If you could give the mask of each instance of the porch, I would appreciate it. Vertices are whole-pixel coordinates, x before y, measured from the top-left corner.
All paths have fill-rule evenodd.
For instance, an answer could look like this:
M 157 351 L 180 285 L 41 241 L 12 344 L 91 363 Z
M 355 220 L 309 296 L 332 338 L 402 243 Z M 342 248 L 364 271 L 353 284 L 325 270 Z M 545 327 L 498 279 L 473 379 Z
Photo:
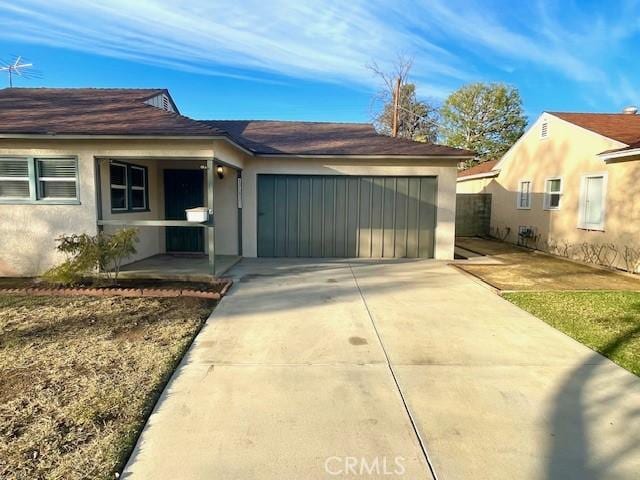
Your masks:
M 173 280 L 206 281 L 221 275 L 241 258 L 241 202 L 239 197 L 241 173 L 239 168 L 213 158 L 191 158 L 110 157 L 95 159 L 98 178 L 98 228 L 106 233 L 112 233 L 121 228 L 137 228 L 139 239 L 135 253 L 121 269 L 123 278 L 143 278 Z M 203 206 L 208 212 L 207 220 L 192 222 L 187 220 L 185 210 Z
M 199 282 L 205 282 L 211 279 L 209 260 L 208 255 L 201 255 L 158 254 L 126 265 L 121 269 L 120 278 L 168 280 Z M 215 255 L 215 277 L 221 277 L 234 265 L 241 260 L 241 256 L 229 255 Z

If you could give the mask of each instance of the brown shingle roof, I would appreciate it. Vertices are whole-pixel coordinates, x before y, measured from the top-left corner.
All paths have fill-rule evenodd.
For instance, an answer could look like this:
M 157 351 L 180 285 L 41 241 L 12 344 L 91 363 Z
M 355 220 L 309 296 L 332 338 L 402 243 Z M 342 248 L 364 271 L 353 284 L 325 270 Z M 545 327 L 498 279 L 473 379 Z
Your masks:
M 251 120 L 243 121 L 228 121 L 210 120 L 203 122 L 211 126 L 228 132 L 236 142 L 257 154 L 288 155 L 388 155 L 411 156 L 473 156 L 472 152 L 465 150 L 434 144 L 424 143 L 381 135 L 377 133 L 371 124 L 353 123 L 305 122 Z
M 581 113 L 559 112 L 547 112 L 564 120 L 612 139 L 628 144 L 640 142 L 640 115 L 617 113 Z
M 6 88 L 0 90 L 0 134 L 112 135 L 187 136 L 216 136 L 224 133 L 189 118 L 145 104 L 146 100 L 163 93 L 169 93 L 163 89 L 116 89 L 70 88 L 59 89 L 51 88 Z
M 488 160 L 464 170 L 458 172 L 458 178 L 460 178 L 491 172 L 499 161 L 498 159 L 494 160 Z

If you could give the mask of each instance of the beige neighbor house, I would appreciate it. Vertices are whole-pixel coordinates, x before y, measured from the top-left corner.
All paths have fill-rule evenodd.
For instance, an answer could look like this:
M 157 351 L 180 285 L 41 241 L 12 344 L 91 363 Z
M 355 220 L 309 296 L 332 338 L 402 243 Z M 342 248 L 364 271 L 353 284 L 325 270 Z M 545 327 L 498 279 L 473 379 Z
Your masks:
M 633 250 L 640 253 L 640 137 L 640 117 L 632 107 L 619 114 L 564 113 L 544 112 L 510 150 L 497 162 L 485 163 L 459 173 L 457 181 L 458 194 L 491 193 L 491 230 L 494 235 L 510 241 L 584 260 L 602 263 L 628 269 L 624 257 Z
M 9 89 L 0 90 L 0 276 L 37 275 L 61 260 L 54 240 L 62 234 L 108 232 L 127 225 L 139 229 L 140 242 L 129 269 L 179 271 L 188 258 L 191 272 L 195 261 L 205 274 L 218 273 L 239 257 L 408 257 L 453 259 L 456 163 L 471 156 L 469 151 L 381 136 L 368 124 L 261 121 L 197 121 L 180 115 L 170 93 L 163 89 Z M 184 210 L 203 206 L 206 219 L 188 221 Z

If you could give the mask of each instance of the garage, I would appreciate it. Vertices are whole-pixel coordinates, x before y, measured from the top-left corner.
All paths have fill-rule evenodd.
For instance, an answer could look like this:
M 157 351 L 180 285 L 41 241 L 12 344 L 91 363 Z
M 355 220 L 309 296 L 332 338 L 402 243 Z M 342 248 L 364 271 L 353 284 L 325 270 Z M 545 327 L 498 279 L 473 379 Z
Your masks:
M 380 176 L 260 174 L 257 179 L 258 235 L 258 256 L 265 257 L 433 258 L 436 217 L 437 177 L 433 176 Z

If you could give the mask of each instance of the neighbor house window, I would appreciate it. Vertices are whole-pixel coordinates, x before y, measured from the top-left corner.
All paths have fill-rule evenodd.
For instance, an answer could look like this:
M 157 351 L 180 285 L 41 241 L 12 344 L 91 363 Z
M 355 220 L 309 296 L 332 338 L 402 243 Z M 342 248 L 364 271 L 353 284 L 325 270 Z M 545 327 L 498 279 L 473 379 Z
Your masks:
M 580 207 L 579 214 L 579 227 L 584 229 L 595 230 L 604 230 L 605 212 L 605 205 L 607 174 L 591 174 L 583 176 L 581 182 Z
M 146 167 L 116 162 L 111 162 L 110 167 L 110 178 L 111 208 L 112 212 L 146 211 L 148 208 L 148 171 Z
M 519 182 L 519 187 L 517 195 L 517 208 L 522 209 L 531 209 L 531 181 L 526 180 Z
M 560 204 L 562 193 L 562 178 L 552 178 L 546 180 L 545 185 L 544 208 L 548 210 L 555 210 L 560 208 Z
M 78 169 L 77 158 L 39 158 L 29 157 L 27 158 L 0 158 L 0 202 L 5 203 L 76 203 L 78 199 Z

